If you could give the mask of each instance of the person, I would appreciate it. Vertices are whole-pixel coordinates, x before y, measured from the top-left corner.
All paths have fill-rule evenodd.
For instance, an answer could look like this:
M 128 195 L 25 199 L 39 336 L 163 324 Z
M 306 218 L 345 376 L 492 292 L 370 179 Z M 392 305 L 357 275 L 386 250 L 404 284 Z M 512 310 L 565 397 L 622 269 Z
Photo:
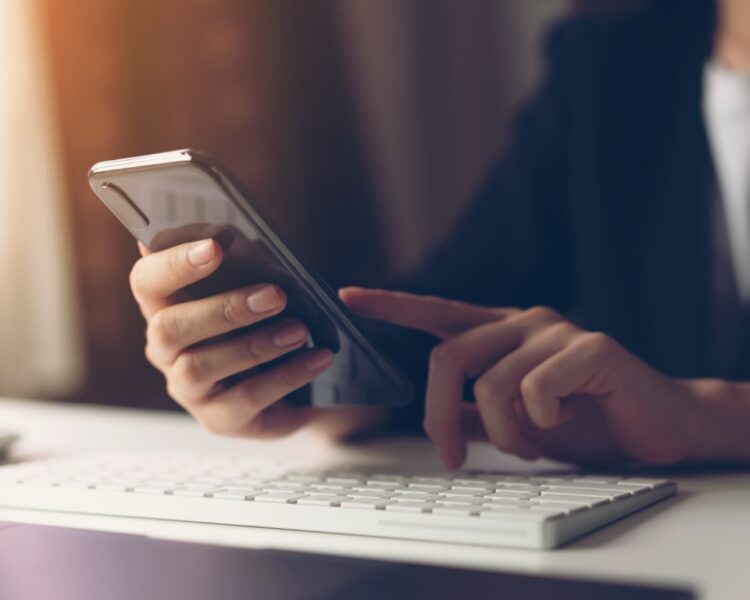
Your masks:
M 486 439 L 502 450 L 530 459 L 545 456 L 581 463 L 747 461 L 750 455 L 750 337 L 745 316 L 750 289 L 750 4 L 739 0 L 649 0 L 612 14 L 578 14 L 556 25 L 547 41 L 548 72 L 543 83 L 516 120 L 512 148 L 492 169 L 456 231 L 399 291 L 346 288 L 340 296 L 355 313 L 428 334 L 437 340 L 423 366 L 427 368 L 423 424 L 448 467 L 464 463 L 467 439 Z M 147 358 L 165 374 L 170 395 L 210 430 L 221 434 L 264 437 L 283 435 L 309 424 L 335 436 L 415 417 L 416 413 L 298 408 L 282 399 L 311 381 L 332 362 L 327 349 L 308 350 L 268 370 L 250 370 L 304 345 L 305 324 L 289 319 L 264 326 L 263 321 L 284 311 L 285 291 L 272 285 L 259 285 L 189 302 L 179 290 L 215 271 L 222 262 L 221 248 L 210 239 L 152 254 L 146 251 L 131 272 L 132 289 L 147 321 Z M 463 384 L 472 379 L 475 403 L 464 402 Z M 230 375 L 248 373 L 230 388 L 220 383 Z M 222 333 L 250 326 L 245 334 L 227 339 Z

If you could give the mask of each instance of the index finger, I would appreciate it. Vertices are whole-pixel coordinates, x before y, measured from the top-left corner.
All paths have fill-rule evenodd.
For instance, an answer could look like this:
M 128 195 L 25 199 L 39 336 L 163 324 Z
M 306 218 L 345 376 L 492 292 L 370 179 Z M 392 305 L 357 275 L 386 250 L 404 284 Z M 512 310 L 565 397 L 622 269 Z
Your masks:
M 339 293 L 342 299 L 352 311 L 361 316 L 390 322 L 401 326 L 420 330 L 441 338 L 451 337 L 467 330 L 490 322 L 497 321 L 517 312 L 517 309 L 492 308 L 431 296 L 425 296 L 402 292 L 354 287 L 342 288 Z
M 212 239 L 208 239 L 179 245 L 144 256 L 136 262 L 130 274 L 130 283 L 132 291 L 145 316 L 148 318 L 156 312 L 169 304 L 169 298 L 183 288 L 211 274 L 219 267 L 222 257 L 221 247 Z

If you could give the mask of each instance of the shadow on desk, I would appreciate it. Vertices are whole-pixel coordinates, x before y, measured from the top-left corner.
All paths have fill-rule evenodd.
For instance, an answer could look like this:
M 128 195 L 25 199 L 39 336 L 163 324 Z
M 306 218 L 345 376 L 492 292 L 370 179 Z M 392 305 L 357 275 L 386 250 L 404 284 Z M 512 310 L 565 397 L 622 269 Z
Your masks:
M 618 537 L 632 532 L 649 521 L 659 516 L 664 512 L 671 510 L 694 494 L 693 492 L 678 491 L 677 495 L 626 516 L 619 520 L 609 524 L 600 529 L 585 535 L 585 536 L 562 547 L 563 552 L 601 547 L 609 544 Z

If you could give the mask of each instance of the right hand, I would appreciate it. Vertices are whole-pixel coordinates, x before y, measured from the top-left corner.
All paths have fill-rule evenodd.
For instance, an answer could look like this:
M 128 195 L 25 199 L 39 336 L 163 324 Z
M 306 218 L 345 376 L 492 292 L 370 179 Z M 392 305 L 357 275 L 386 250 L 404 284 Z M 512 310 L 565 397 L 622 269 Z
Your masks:
M 176 246 L 153 254 L 140 244 L 143 257 L 136 262 L 130 274 L 132 291 L 147 322 L 145 357 L 166 377 L 168 393 L 208 430 L 218 434 L 254 437 L 275 437 L 290 433 L 315 418 L 319 412 L 312 408 L 296 408 L 278 401 L 293 391 L 307 384 L 328 367 L 335 355 L 325 347 L 305 350 L 269 370 L 249 374 L 239 382 L 228 388 L 223 382 L 226 378 L 252 369 L 304 346 L 308 338 L 308 330 L 302 322 L 293 318 L 285 318 L 271 324 L 261 324 L 265 320 L 282 312 L 286 304 L 285 292 L 273 284 L 259 284 L 196 300 L 189 300 L 181 289 L 214 273 L 223 261 L 221 247 L 211 239 Z M 233 338 L 224 334 L 250 326 L 254 326 Z

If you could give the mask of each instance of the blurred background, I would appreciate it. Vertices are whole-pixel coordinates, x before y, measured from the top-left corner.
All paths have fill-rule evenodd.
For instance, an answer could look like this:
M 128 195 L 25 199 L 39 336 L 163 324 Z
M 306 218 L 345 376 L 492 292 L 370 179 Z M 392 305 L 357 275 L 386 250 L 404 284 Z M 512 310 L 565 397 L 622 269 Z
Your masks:
M 127 275 L 138 254 L 133 240 L 87 188 L 86 171 L 95 161 L 186 147 L 202 148 L 219 156 L 239 176 L 281 228 L 333 285 L 379 282 L 417 266 L 425 253 L 446 234 L 477 186 L 483 172 L 508 142 L 509 119 L 541 75 L 540 42 L 551 21 L 580 5 L 559 0 L 0 0 L 0 394 L 152 407 L 170 407 L 161 378 L 143 358 L 144 325 L 128 290 Z

